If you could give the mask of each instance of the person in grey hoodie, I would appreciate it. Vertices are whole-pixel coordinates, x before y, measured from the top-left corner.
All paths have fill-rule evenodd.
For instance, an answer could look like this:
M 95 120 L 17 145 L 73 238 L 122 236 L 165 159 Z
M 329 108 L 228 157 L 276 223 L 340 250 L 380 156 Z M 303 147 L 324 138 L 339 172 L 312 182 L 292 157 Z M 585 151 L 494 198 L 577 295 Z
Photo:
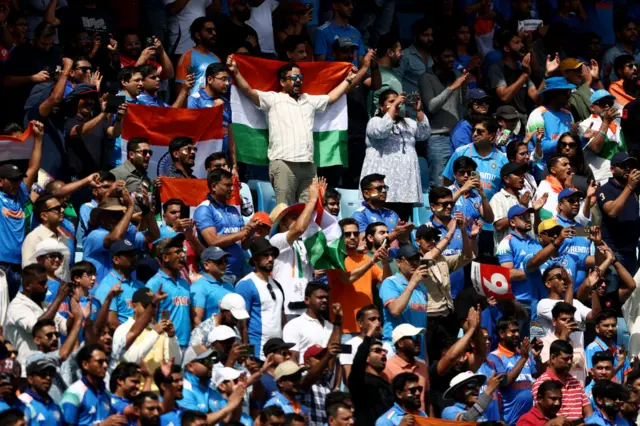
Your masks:
M 466 69 L 460 74 L 453 69 L 454 53 L 452 46 L 446 45 L 441 45 L 433 47 L 432 54 L 434 62 L 433 67 L 421 76 L 419 80 L 420 95 L 432 129 L 431 137 L 427 141 L 427 156 L 429 164 L 430 178 L 430 189 L 442 185 L 442 173 L 452 153 L 450 136 L 451 131 L 460 120 L 462 116 L 462 106 L 464 95 L 465 83 L 468 79 L 469 74 Z

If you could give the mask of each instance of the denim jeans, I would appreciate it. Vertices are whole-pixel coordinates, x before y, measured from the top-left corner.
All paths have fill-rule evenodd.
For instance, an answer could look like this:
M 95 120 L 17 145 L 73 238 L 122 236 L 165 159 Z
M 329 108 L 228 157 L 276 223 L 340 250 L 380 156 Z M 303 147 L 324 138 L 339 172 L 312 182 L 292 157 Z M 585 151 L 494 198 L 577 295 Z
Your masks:
M 429 163 L 430 181 L 430 189 L 440 186 L 443 186 L 442 175 L 446 165 L 452 155 L 450 137 L 449 135 L 432 135 L 427 141 L 427 158 Z
M 0 269 L 4 272 L 7 283 L 9 295 L 9 298 L 12 299 L 15 297 L 21 285 L 21 273 L 22 269 L 20 264 L 14 264 L 10 263 L 0 262 Z

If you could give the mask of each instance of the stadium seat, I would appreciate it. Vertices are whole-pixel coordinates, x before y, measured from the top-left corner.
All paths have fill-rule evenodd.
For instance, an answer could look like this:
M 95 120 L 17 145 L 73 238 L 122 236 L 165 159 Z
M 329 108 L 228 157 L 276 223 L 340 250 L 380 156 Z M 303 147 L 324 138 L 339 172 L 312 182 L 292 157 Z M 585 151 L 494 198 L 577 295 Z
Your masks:
M 347 218 L 352 217 L 353 213 L 361 206 L 362 200 L 358 197 L 360 197 L 360 190 L 353 190 L 337 188 L 335 189 L 341 194 L 340 209 L 340 216 L 343 218 Z
M 244 183 L 241 182 L 240 190 L 240 194 L 242 198 L 246 198 L 250 200 L 252 200 L 252 195 L 251 190 L 248 184 Z M 245 225 L 249 223 L 251 218 L 251 216 L 245 217 L 247 216 L 243 216 L 243 220 L 245 224 Z
M 423 156 L 418 156 L 419 167 L 420 171 L 422 189 L 423 193 L 428 192 L 429 188 L 429 173 L 427 160 Z
M 413 217 L 413 222 L 417 227 L 421 225 L 430 221 L 432 216 L 432 211 L 430 210 L 428 198 L 428 193 L 424 191 L 423 196 L 423 207 L 414 207 L 412 215 Z
M 275 208 L 276 204 L 275 193 L 273 188 L 270 182 L 266 181 L 257 181 L 256 185 L 257 197 L 257 211 L 261 211 L 269 213 Z

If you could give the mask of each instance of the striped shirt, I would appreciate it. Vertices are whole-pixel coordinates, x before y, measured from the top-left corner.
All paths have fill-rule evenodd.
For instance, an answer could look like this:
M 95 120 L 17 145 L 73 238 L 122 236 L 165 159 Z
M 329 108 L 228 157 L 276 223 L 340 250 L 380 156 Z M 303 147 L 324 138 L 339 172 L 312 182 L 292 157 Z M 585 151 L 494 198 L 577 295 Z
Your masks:
M 565 415 L 570 420 L 578 419 L 583 417 L 583 407 L 591 404 L 586 395 L 583 385 L 575 378 L 571 374 L 567 374 L 565 383 L 559 379 L 549 368 L 545 373 L 536 380 L 532 389 L 532 394 L 537 395 L 538 387 L 544 382 L 550 380 L 557 380 L 563 383 L 562 394 L 562 405 L 560 410 L 556 416 L 561 416 Z

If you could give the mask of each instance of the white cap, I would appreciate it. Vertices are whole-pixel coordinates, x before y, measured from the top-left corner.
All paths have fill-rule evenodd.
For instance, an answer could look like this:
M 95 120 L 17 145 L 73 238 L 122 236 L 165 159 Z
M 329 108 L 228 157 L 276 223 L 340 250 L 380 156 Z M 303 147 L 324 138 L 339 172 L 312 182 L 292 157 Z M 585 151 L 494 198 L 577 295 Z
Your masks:
M 233 368 L 227 367 L 223 367 L 218 369 L 214 370 L 214 382 L 216 387 L 226 381 L 236 380 L 243 373 Z
M 35 258 L 46 255 L 52 253 L 60 253 L 64 255 L 68 253 L 68 247 L 65 245 L 52 238 L 51 238 L 40 241 L 40 242 L 36 244 Z
M 283 362 L 277 366 L 274 372 L 274 377 L 276 381 L 283 377 L 293 375 L 304 369 L 306 367 L 298 365 L 294 360 L 288 360 Z
M 246 309 L 246 304 L 244 298 L 240 295 L 236 293 L 227 293 L 221 300 L 219 306 L 221 310 L 230 310 L 233 316 L 237 320 L 241 320 L 248 319 L 249 315 Z
M 191 346 L 187 348 L 184 354 L 183 361 L 183 367 L 192 362 L 198 360 L 202 360 L 208 358 L 212 356 L 214 352 L 210 349 L 209 349 L 202 345 L 197 345 L 195 346 Z
M 224 341 L 232 338 L 239 339 L 239 337 L 234 330 L 230 327 L 223 325 L 218 325 L 210 332 L 208 336 L 208 340 L 210 344 L 216 341 Z
M 486 380 L 486 376 L 482 374 L 475 374 L 471 371 L 465 371 L 455 376 L 450 382 L 450 386 L 443 395 L 443 399 L 453 399 L 456 392 L 459 388 L 467 383 L 472 383 L 478 387 L 482 386 Z
M 425 330 L 424 328 L 419 328 L 407 323 L 398 325 L 393 331 L 392 334 L 392 343 L 395 344 L 399 340 L 405 337 L 412 337 L 417 335 Z

